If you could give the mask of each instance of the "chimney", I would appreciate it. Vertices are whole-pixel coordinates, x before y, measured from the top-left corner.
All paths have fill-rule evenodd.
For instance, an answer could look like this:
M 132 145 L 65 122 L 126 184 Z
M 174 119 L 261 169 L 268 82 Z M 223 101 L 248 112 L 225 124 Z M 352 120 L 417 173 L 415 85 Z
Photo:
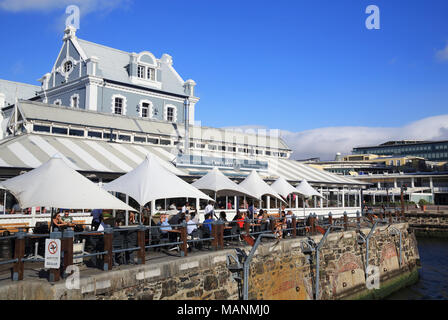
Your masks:
M 41 82 L 41 87 L 43 91 L 44 89 L 44 91 L 49 89 L 49 82 L 51 75 L 50 73 L 46 73 L 42 78 L 37 81 Z
M 184 90 L 185 94 L 186 94 L 191 97 L 194 96 L 194 88 L 196 85 L 195 81 L 191 80 L 193 79 L 188 79 L 190 80 L 185 81 L 184 86 Z
M 87 75 L 96 76 L 97 72 L 98 62 L 99 62 L 99 58 L 95 56 L 92 56 L 86 60 L 87 66 Z

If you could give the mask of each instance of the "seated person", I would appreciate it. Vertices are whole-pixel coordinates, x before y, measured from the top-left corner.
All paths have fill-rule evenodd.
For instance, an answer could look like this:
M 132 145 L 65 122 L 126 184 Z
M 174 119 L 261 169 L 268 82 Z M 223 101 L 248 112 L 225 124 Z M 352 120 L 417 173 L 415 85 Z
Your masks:
M 52 228 L 54 232 L 54 228 L 59 228 L 57 229 L 61 230 L 66 227 L 66 223 L 62 221 L 60 213 L 56 213 L 52 220 Z
M 223 211 L 220 212 L 220 216 L 219 220 L 223 222 L 227 222 L 226 213 Z
M 64 214 L 64 215 L 61 219 L 66 225 L 66 226 L 70 227 L 74 227 L 76 225 L 73 223 L 73 219 L 74 218 L 70 217 L 69 212 L 68 210 L 63 210 Z
M 213 220 L 211 213 L 209 213 L 205 215 L 205 219 L 203 223 L 203 230 L 204 234 L 206 234 L 211 235 L 212 225 L 210 224 L 214 221 Z
M 185 219 L 187 226 L 187 234 L 191 236 L 193 236 L 198 233 L 197 232 L 198 229 L 195 222 L 192 220 L 191 219 L 191 215 L 187 214 L 185 215 Z

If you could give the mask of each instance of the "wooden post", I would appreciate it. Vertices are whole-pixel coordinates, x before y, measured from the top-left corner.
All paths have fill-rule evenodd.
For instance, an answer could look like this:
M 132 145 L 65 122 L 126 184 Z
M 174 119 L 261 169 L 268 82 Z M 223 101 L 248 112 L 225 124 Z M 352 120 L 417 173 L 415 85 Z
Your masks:
M 212 242 L 212 246 L 214 250 L 217 250 L 218 248 L 218 226 L 216 222 L 214 221 L 213 220 L 211 227 L 212 228 L 211 233 L 212 238 L 213 238 Z
M 181 256 L 186 256 L 188 255 L 187 236 L 187 227 L 185 221 L 180 228 L 180 237 L 182 242 L 184 242 L 181 245 Z
M 250 221 L 246 218 L 244 222 L 244 230 L 247 236 L 248 234 L 249 236 L 250 230 Z
M 275 217 L 270 217 L 270 224 L 271 232 L 274 233 L 275 233 Z
M 103 270 L 106 271 L 112 270 L 113 264 L 113 254 L 112 250 L 113 250 L 112 244 L 113 236 L 113 229 L 109 226 L 107 226 L 104 231 L 104 250 L 102 251 L 106 251 L 108 252 L 104 255 Z
M 356 213 L 357 227 L 360 228 L 361 224 L 361 220 L 360 213 L 358 210 Z
M 63 231 L 63 234 L 61 244 L 62 248 L 61 249 L 64 255 L 63 258 L 63 266 L 62 273 L 63 277 L 67 277 L 66 271 L 67 267 L 73 265 L 73 242 L 74 232 L 72 228 L 67 228 L 67 229 Z
M 292 237 L 296 237 L 297 235 L 297 222 L 296 217 L 297 216 L 293 215 L 292 220 L 292 229 L 293 227 L 292 233 Z
M 333 225 L 333 220 L 331 212 L 330 212 L 328 216 L 329 220 L 329 224 L 332 225 Z
M 383 219 L 383 212 L 384 211 L 380 210 L 379 217 L 382 222 Z
M 225 248 L 224 247 L 224 231 L 225 223 L 223 221 L 219 221 L 218 227 L 218 247 L 221 249 Z
M 389 209 L 388 217 L 389 215 L 389 224 L 392 224 L 393 220 L 392 222 L 392 213 Z
M 51 268 L 49 272 L 49 281 L 52 282 L 56 282 L 60 280 L 60 268 Z M 62 235 L 62 233 L 58 231 L 54 231 L 50 233 L 50 239 L 61 239 Z M 62 247 L 62 243 L 61 241 L 61 245 Z M 61 249 L 62 251 L 62 248 Z
M 348 227 L 348 217 L 346 212 L 345 211 L 343 215 L 344 225 L 344 230 L 347 231 Z
M 137 241 L 138 245 L 140 248 L 138 252 L 138 264 L 145 264 L 145 227 L 141 226 L 140 226 L 137 232 Z
M 16 236 L 15 242 L 14 259 L 18 259 L 18 261 L 14 263 L 13 268 L 13 281 L 18 281 L 23 280 L 24 274 L 24 262 L 21 260 L 24 258 L 25 250 L 25 231 L 24 233 L 22 229 L 19 229 L 19 231 Z
M 315 232 L 315 216 L 312 214 L 310 215 L 311 219 L 310 217 L 311 223 L 311 231 L 314 236 Z

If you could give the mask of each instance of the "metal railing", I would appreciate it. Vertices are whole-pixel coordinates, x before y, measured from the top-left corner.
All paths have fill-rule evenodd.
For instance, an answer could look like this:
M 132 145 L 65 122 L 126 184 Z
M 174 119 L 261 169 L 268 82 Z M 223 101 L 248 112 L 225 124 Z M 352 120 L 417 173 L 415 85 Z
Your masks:
M 9 240 L 14 256 L 0 261 L 0 266 L 12 264 L 12 279 L 16 281 L 24 279 L 24 262 L 43 262 L 44 258 L 38 255 L 38 244 L 33 255 L 25 256 L 27 242 L 48 238 L 61 240 L 61 267 L 57 269 L 50 269 L 49 278 L 51 282 L 60 280 L 61 276 L 66 278 L 66 268 L 73 264 L 73 259 L 95 258 L 95 266 L 107 271 L 112 270 L 120 255 L 136 255 L 136 264 L 145 264 L 147 259 L 151 254 L 151 249 L 155 250 L 165 248 L 177 251 L 181 257 L 188 256 L 190 250 L 196 249 L 200 250 L 204 248 L 204 243 L 208 244 L 208 249 L 219 250 L 225 247 L 240 246 L 245 244 L 254 245 L 256 239 L 261 235 L 270 234 L 275 236 L 277 240 L 286 238 L 307 237 L 319 234 L 325 235 L 334 230 L 358 230 L 365 227 L 371 227 L 377 223 L 390 224 L 402 221 L 402 217 L 398 211 L 390 211 L 378 216 L 368 211 L 364 217 L 358 212 L 356 218 L 348 218 L 346 212 L 341 218 L 333 218 L 331 211 L 326 218 L 312 213 L 305 219 L 294 216 L 272 216 L 266 219 L 253 219 L 237 220 L 229 222 L 220 220 L 204 223 L 185 223 L 170 225 L 171 231 L 164 230 L 164 225 L 151 226 L 139 225 L 135 227 L 107 227 L 102 231 L 91 231 L 75 232 L 70 228 L 60 231 L 43 234 L 26 233 L 21 228 L 16 234 L 0 238 L 2 242 Z M 73 250 L 74 242 L 84 240 L 88 241 L 91 249 L 74 255 Z M 187 228 L 193 225 L 201 232 L 187 234 Z

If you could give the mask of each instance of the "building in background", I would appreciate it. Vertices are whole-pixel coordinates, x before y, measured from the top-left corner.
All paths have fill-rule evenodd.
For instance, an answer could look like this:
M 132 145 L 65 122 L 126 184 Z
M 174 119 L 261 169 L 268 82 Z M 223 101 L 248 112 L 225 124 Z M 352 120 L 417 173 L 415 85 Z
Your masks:
M 402 141 L 390 141 L 377 146 L 363 147 L 357 147 L 353 148 L 352 153 L 358 155 L 367 155 L 369 154 L 395 156 L 411 156 L 420 157 L 428 160 L 437 162 L 444 161 L 448 161 L 448 140 L 440 141 L 423 141 L 406 140 Z

